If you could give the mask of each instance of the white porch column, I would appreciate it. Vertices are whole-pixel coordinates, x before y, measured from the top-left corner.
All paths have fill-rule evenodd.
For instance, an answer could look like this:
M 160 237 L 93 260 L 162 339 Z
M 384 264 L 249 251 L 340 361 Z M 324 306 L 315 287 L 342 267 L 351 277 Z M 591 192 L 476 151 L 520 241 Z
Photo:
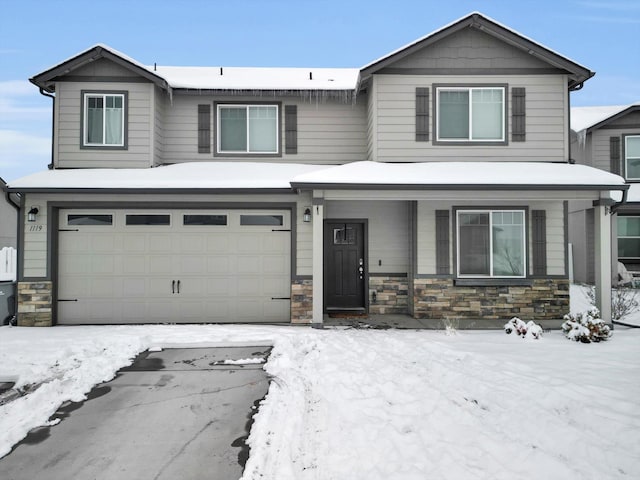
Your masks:
M 319 202 L 314 199 L 314 204 L 312 208 L 313 222 L 312 251 L 313 296 L 312 323 L 318 325 L 322 325 L 323 321 L 323 232 L 324 206 Z
M 611 297 L 612 279 L 611 274 L 612 270 L 611 247 L 611 215 L 608 213 L 609 207 L 602 205 L 594 206 L 595 226 L 595 282 L 596 306 L 600 311 L 602 319 L 607 323 L 611 323 Z

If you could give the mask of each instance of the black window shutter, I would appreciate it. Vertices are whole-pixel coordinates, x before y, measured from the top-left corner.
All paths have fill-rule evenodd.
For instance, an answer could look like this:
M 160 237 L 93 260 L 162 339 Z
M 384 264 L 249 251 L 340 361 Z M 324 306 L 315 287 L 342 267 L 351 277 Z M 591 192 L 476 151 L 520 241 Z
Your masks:
M 612 136 L 610 139 L 610 169 L 611 173 L 617 174 L 621 173 L 620 165 L 621 155 L 621 146 L 620 137 L 616 136 Z
M 297 154 L 297 105 L 285 105 L 285 154 Z
M 524 142 L 526 139 L 526 92 L 524 87 L 514 87 L 512 90 L 512 142 Z
M 198 104 L 198 153 L 211 153 L 211 104 Z
M 415 127 L 416 131 L 416 142 L 422 142 L 429 141 L 429 89 L 422 87 L 416 87 L 416 94 L 415 108 L 416 114 L 416 123 Z
M 547 262 L 546 239 L 546 210 L 532 210 L 532 234 L 533 274 L 537 276 L 545 276 L 547 273 Z
M 436 239 L 436 274 L 450 274 L 449 261 L 449 251 L 450 247 L 449 228 L 449 210 L 436 210 L 436 223 L 435 227 Z

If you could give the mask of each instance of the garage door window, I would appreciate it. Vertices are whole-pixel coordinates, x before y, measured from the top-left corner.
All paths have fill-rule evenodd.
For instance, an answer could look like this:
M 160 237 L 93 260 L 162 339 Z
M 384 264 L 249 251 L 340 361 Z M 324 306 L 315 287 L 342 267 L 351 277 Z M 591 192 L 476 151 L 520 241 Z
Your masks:
M 245 226 L 283 226 L 283 215 L 240 215 L 240 225 Z
M 104 226 L 111 226 L 113 223 L 113 216 L 110 214 L 69 214 L 67 217 L 67 225 L 81 225 Z
M 187 214 L 183 216 L 183 225 L 188 226 L 227 226 L 227 215 L 219 215 L 195 214 Z
M 158 226 L 166 226 L 170 225 L 170 214 L 127 214 L 126 217 L 126 225 L 131 226 L 147 225 Z

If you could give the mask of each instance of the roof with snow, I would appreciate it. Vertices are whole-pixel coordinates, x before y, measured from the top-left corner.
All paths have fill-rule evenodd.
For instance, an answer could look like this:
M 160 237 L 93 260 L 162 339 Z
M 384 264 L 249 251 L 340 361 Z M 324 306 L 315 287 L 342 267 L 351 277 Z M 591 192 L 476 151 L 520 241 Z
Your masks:
M 64 169 L 43 171 L 9 182 L 7 189 L 17 191 L 61 189 L 86 190 L 104 189 L 163 190 L 291 190 L 290 180 L 298 175 L 327 167 L 305 164 L 263 163 L 251 162 L 190 162 L 163 166 L 154 168 L 108 169 Z
M 568 74 L 570 88 L 577 87 L 594 74 L 590 70 L 546 47 L 478 12 L 474 12 L 435 31 L 360 68 L 261 68 L 239 67 L 148 66 L 104 44 L 97 44 L 32 77 L 31 82 L 49 92 L 55 92 L 55 80 L 72 71 L 101 58 L 105 58 L 129 69 L 165 89 L 285 91 L 357 91 L 361 82 L 377 71 L 400 59 L 465 28 L 476 28 L 531 55 Z
M 192 192 L 221 190 L 230 191 L 250 190 L 255 191 L 292 191 L 292 188 L 362 189 L 396 189 L 417 190 L 424 189 L 493 190 L 524 189 L 623 190 L 627 188 L 622 177 L 597 169 L 582 165 L 523 162 L 454 162 L 386 163 L 363 161 L 336 166 L 301 164 L 242 162 L 201 162 L 183 163 L 144 169 L 79 169 L 47 170 L 9 182 L 8 190 L 20 192 L 46 190 L 103 190 L 186 191 Z
M 296 176 L 291 182 L 292 186 L 299 188 L 316 188 L 423 189 L 492 189 L 496 190 L 533 187 L 537 189 L 600 189 L 623 190 L 627 188 L 622 177 L 588 166 L 564 163 L 520 162 L 434 162 L 412 163 L 384 163 L 368 161 L 362 161 L 321 169 Z
M 640 103 L 635 103 L 637 104 L 612 106 L 597 106 L 575 107 L 571 107 L 571 129 L 577 132 L 594 129 L 604 125 L 632 111 L 640 110 Z

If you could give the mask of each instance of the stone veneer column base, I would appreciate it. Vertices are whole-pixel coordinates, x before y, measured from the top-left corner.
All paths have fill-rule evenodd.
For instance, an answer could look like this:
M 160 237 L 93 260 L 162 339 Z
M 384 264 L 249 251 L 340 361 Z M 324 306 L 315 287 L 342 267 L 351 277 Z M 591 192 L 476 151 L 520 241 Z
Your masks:
M 569 279 L 533 279 L 531 286 L 455 286 L 453 278 L 415 278 L 414 283 L 414 314 L 415 318 L 451 321 L 459 321 L 467 325 L 469 320 L 476 320 L 480 329 L 482 322 L 493 323 L 505 322 L 515 316 L 525 321 L 559 321 L 569 310 Z
M 19 282 L 17 287 L 18 295 L 18 303 L 17 322 L 18 326 L 52 326 L 52 282 L 48 281 L 43 281 L 39 282 Z
M 291 323 L 302 324 L 308 324 L 312 323 L 313 317 L 313 282 L 310 278 L 303 280 L 296 280 L 292 281 L 291 290 Z
M 391 275 L 387 276 L 369 276 L 369 291 L 374 290 L 376 293 L 376 298 L 374 303 L 371 293 L 369 300 L 369 314 L 408 314 L 408 277 Z

